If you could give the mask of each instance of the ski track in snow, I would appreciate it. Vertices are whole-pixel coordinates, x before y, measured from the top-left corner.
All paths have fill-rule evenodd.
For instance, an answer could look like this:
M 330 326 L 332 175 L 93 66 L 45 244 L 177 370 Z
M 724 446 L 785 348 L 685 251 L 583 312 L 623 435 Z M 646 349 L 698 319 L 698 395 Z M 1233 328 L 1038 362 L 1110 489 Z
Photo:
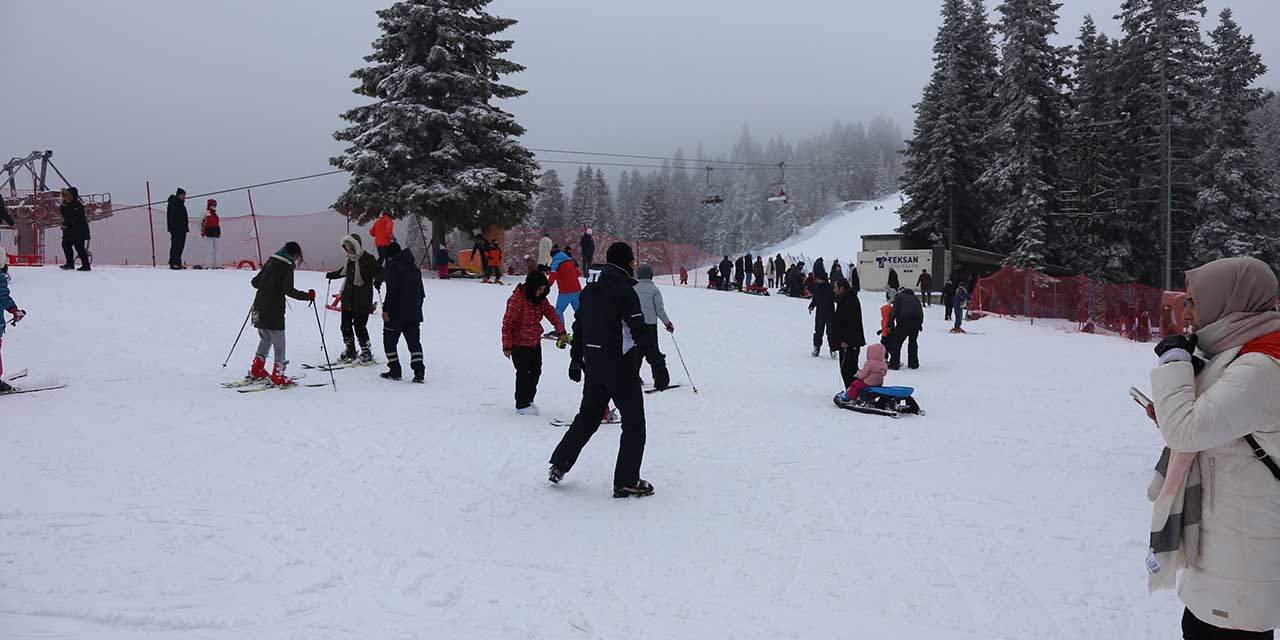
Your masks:
M 830 403 L 840 384 L 836 362 L 808 356 L 813 324 L 802 300 L 662 287 L 699 395 L 685 388 L 645 397 L 649 428 L 644 473 L 658 488 L 650 499 L 615 500 L 609 495 L 619 427 L 604 425 L 560 487 L 545 483 L 546 461 L 563 430 L 546 425 L 548 416 L 573 416 L 581 390 L 566 377 L 567 353 L 545 343 L 539 419 L 514 415 L 512 366 L 500 354 L 499 325 L 509 288 L 428 279 L 424 331 L 428 384 L 381 381 L 378 367 L 335 372 L 339 389 L 309 388 L 241 395 L 216 384 L 242 375 L 257 339 L 250 327 L 226 370 L 219 366 L 251 300 L 250 273 L 101 268 L 87 274 L 15 268 L 12 293 L 31 315 L 5 335 L 5 363 L 68 379 L 67 390 L 7 398 L 0 428 L 0 637 L 105 639 L 566 638 L 1160 638 L 1175 636 L 1181 609 L 1172 593 L 1147 594 L 1143 560 L 1150 512 L 1144 492 L 1161 440 L 1125 392 L 1132 383 L 1145 388 L 1152 357 L 1148 346 L 994 318 L 974 323 L 985 336 L 950 336 L 940 307 L 929 308 L 918 371 L 890 372 L 888 384 L 912 385 L 928 415 L 894 420 L 839 410 Z M 306 305 L 290 302 L 287 337 L 294 370 L 322 360 L 314 317 Z M 862 295 L 867 338 L 874 338 L 881 295 Z M 669 338 L 662 336 L 675 382 L 687 382 Z M 298 287 L 323 289 L 322 274 L 299 272 Z M 339 343 L 336 316 L 327 319 L 329 347 Z

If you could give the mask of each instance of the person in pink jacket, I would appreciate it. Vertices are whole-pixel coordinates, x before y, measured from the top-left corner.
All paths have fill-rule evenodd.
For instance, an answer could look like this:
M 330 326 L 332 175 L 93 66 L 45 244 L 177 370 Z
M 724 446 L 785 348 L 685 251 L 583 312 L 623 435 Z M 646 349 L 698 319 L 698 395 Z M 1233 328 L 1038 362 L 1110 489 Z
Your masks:
M 860 397 L 866 388 L 883 386 L 888 369 L 885 359 L 887 351 L 885 346 L 880 343 L 874 343 L 868 349 L 866 362 L 856 375 L 848 390 L 843 393 L 841 399 L 845 401 Z

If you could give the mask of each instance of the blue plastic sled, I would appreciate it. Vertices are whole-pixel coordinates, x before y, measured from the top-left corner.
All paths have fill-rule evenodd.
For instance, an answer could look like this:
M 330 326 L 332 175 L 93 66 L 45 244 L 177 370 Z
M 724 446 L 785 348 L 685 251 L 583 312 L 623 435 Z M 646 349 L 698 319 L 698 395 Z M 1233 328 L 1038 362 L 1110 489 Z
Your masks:
M 841 408 L 859 412 L 887 416 L 897 418 L 901 414 L 925 415 L 913 396 L 914 388 L 894 385 L 894 387 L 871 387 L 864 390 L 858 398 L 843 401 L 839 393 L 832 399 L 836 405 Z

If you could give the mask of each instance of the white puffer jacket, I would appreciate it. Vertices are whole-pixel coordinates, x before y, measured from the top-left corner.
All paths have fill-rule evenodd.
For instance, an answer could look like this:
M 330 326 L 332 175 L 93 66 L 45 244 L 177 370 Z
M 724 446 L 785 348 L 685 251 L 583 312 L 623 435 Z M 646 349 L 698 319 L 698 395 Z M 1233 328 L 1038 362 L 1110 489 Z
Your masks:
M 1280 463 L 1280 361 L 1256 352 L 1237 357 L 1241 347 L 1226 350 L 1211 359 L 1197 379 L 1189 362 L 1174 362 L 1157 367 L 1150 376 L 1158 423 L 1165 442 L 1173 451 L 1196 452 L 1202 477 L 1203 498 L 1199 553 L 1197 564 L 1184 571 L 1178 589 L 1179 597 L 1198 619 L 1219 627 L 1252 631 L 1265 631 L 1280 628 L 1280 483 L 1254 454 L 1242 436 L 1252 433 L 1262 447 Z

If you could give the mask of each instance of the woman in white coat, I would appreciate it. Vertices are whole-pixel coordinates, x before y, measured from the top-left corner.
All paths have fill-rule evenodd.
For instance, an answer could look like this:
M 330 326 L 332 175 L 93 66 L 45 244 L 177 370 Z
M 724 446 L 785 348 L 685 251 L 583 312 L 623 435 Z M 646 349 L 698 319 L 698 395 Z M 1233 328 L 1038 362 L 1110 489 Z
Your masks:
M 1188 477 L 1185 512 L 1174 520 L 1185 530 L 1180 545 L 1190 544 L 1177 593 L 1186 607 L 1182 622 L 1184 638 L 1273 638 L 1272 630 L 1280 627 L 1280 479 L 1266 455 L 1280 456 L 1280 312 L 1276 312 L 1277 278 L 1267 264 L 1252 258 L 1222 259 L 1187 272 L 1187 314 L 1195 334 L 1169 336 L 1155 348 L 1161 362 L 1151 375 L 1155 417 L 1162 436 L 1175 457 L 1185 453 L 1182 473 Z M 1162 569 L 1153 555 L 1149 563 L 1156 574 Z M 1159 531 L 1152 535 L 1154 548 Z

